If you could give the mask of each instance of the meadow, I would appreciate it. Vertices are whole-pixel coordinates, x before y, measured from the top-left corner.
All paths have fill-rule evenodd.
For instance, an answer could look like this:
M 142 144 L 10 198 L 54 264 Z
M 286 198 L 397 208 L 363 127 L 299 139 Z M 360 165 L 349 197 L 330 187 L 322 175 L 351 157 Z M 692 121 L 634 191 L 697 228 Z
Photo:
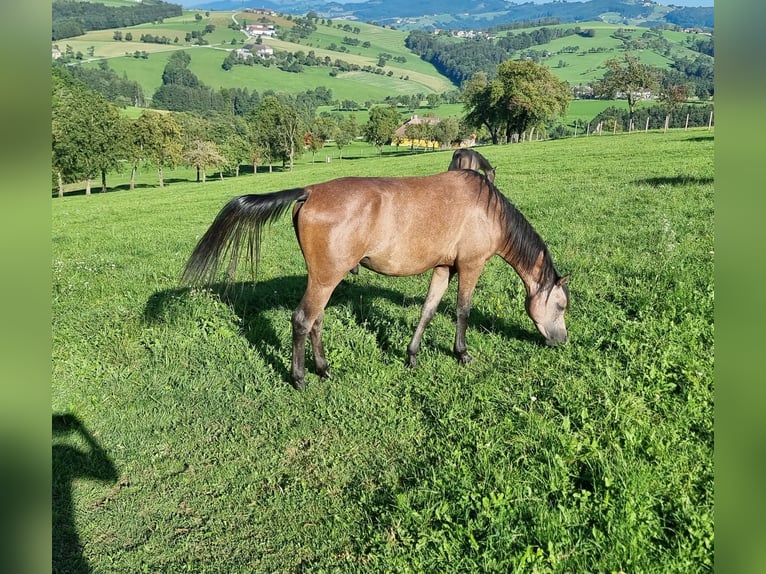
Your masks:
M 327 382 L 307 373 L 307 390 L 298 393 L 289 385 L 290 317 L 305 288 L 305 267 L 288 216 L 267 228 L 257 283 L 243 276 L 228 288 L 183 289 L 177 283 L 186 259 L 225 201 L 239 194 L 268 192 L 348 175 L 417 175 L 446 170 L 451 152 L 373 155 L 315 164 L 304 157 L 293 170 L 195 182 L 189 169 L 165 175 L 171 183 L 160 190 L 146 169 L 138 189 L 52 199 L 53 571 L 136 572 L 568 572 L 687 573 L 712 571 L 713 556 L 714 131 L 702 128 L 586 137 L 485 147 L 480 150 L 497 168 L 496 183 L 546 240 L 560 273 L 570 273 L 569 343 L 561 348 L 546 348 L 525 312 L 523 284 L 506 262 L 493 257 L 479 280 L 466 337 L 473 362 L 459 366 L 451 354 L 455 325 L 455 288 L 452 284 L 423 340 L 417 368 L 404 367 L 405 348 L 417 321 L 430 276 L 387 278 L 365 270 L 342 281 L 329 303 L 324 322 L 325 348 L 335 376 Z

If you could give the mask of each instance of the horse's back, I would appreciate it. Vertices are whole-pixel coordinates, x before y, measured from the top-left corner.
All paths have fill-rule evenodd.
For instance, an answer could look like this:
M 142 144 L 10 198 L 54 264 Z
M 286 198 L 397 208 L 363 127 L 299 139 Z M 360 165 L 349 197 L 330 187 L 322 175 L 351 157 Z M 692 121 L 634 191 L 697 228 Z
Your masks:
M 388 275 L 413 275 L 439 265 L 452 265 L 466 240 L 487 233 L 487 202 L 480 199 L 481 186 L 486 184 L 480 174 L 450 171 L 434 175 L 414 177 L 349 177 L 309 186 L 310 196 L 300 208 L 295 224 L 308 265 L 318 261 L 334 260 L 340 268 L 361 262 L 364 266 Z

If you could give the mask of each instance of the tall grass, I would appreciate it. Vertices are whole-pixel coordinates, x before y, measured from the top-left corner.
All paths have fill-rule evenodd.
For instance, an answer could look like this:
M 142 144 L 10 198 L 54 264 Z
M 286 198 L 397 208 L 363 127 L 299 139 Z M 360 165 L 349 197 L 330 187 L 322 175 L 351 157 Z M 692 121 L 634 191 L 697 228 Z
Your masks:
M 326 383 L 309 373 L 304 393 L 287 385 L 290 356 L 290 316 L 305 287 L 305 269 L 288 216 L 266 230 L 258 283 L 243 278 L 230 289 L 180 290 L 176 283 L 187 256 L 222 205 L 233 195 L 271 191 L 347 175 L 425 174 L 447 169 L 449 151 L 300 165 L 294 171 L 81 196 L 53 200 L 53 355 L 54 571 L 89 567 L 98 572 L 705 572 L 713 569 L 713 131 L 681 130 L 592 137 L 481 148 L 497 169 L 497 183 L 547 241 L 560 272 L 571 273 L 570 343 L 560 349 L 545 348 L 524 311 L 524 288 L 512 269 L 496 257 L 479 280 L 466 339 L 474 362 L 460 367 L 452 357 L 456 288 L 452 285 L 424 338 L 417 369 L 404 368 L 405 347 L 417 321 L 429 277 L 385 278 L 365 270 L 344 280 L 333 295 L 325 317 L 325 347 L 335 377 Z

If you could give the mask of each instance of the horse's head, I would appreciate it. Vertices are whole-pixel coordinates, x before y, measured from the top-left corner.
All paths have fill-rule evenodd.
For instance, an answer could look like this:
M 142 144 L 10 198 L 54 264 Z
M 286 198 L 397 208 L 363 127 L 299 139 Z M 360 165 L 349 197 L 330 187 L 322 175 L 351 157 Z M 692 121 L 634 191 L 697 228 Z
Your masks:
M 527 297 L 526 302 L 526 310 L 538 330 L 543 336 L 547 345 L 553 346 L 566 343 L 568 336 L 564 318 L 565 312 L 569 305 L 569 293 L 567 284 L 569 279 L 569 275 L 556 279 L 550 288 L 539 289 L 536 293 Z

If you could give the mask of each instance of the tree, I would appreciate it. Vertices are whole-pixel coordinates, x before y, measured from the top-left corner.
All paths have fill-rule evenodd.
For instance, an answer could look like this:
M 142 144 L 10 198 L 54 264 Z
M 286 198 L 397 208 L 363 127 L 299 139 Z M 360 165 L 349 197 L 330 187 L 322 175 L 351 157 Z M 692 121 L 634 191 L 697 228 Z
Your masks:
M 496 98 L 494 94 L 500 95 L 502 88 L 497 82 L 490 82 L 485 72 L 476 72 L 466 83 L 463 90 L 462 98 L 466 112 L 465 119 L 466 124 L 480 128 L 485 127 L 491 138 L 493 144 L 497 144 L 499 140 L 499 133 L 502 126 L 502 110 L 491 104 Z
M 342 149 L 355 140 L 355 139 L 359 133 L 359 128 L 354 114 L 349 114 L 347 118 L 340 117 L 338 121 L 338 128 L 335 134 L 335 142 L 339 152 L 339 157 L 342 161 Z
M 307 135 L 307 139 L 306 143 L 312 154 L 312 163 L 314 162 L 316 153 L 323 148 L 327 140 L 334 138 L 338 130 L 338 126 L 334 118 L 330 116 L 323 116 L 315 118 Z
M 452 142 L 460 139 L 460 123 L 455 117 L 449 117 L 436 124 L 432 128 L 432 137 L 441 144 L 442 147 L 448 147 Z
M 546 67 L 528 60 L 520 61 L 509 60 L 498 65 L 496 80 L 500 83 L 502 92 L 493 94 L 496 99 L 494 105 L 498 106 L 505 121 L 506 141 L 511 141 L 513 133 L 523 133 L 530 129 L 542 126 L 547 119 L 565 115 L 571 98 L 571 92 L 568 84 L 558 78 Z
M 565 114 L 571 97 L 568 84 L 551 73 L 549 69 L 530 60 L 518 61 L 509 60 L 498 65 L 495 78 L 490 82 L 484 72 L 476 73 L 466 84 L 463 94 L 463 100 L 467 113 L 465 119 L 468 124 L 477 127 L 486 127 L 494 144 L 498 143 L 500 134 L 504 134 L 506 141 L 512 141 L 512 135 L 540 126 L 552 118 Z
M 159 186 L 164 188 L 164 167 L 174 167 L 181 161 L 183 145 L 182 137 L 183 133 L 181 128 L 171 114 L 166 114 L 145 110 L 134 124 L 138 129 L 138 144 L 144 152 L 148 162 L 157 168 L 158 172 Z
M 200 182 L 200 173 L 202 183 L 206 183 L 206 169 L 209 167 L 222 167 L 225 163 L 225 159 L 219 151 L 217 146 L 214 142 L 195 139 L 183 150 L 183 159 L 187 164 L 197 168 L 197 181 Z
M 391 141 L 397 128 L 401 123 L 401 119 L 399 114 L 395 107 L 391 106 L 384 106 L 380 105 L 372 108 L 369 112 L 369 118 L 363 129 L 363 133 L 365 140 L 374 145 L 378 150 L 380 155 L 382 152 L 382 146 Z
M 91 194 L 91 180 L 100 174 L 102 191 L 106 191 L 106 177 L 108 172 L 119 168 L 124 152 L 124 144 L 121 135 L 124 124 L 120 111 L 100 94 L 92 91 L 65 71 L 59 71 L 53 73 L 52 112 L 52 164 L 59 186 L 59 194 L 63 195 L 63 182 L 84 179 L 86 183 L 86 196 Z
M 305 130 L 305 125 L 301 116 L 295 108 L 282 102 L 277 96 L 270 95 L 263 98 L 255 110 L 252 117 L 252 131 L 255 135 L 255 142 L 258 148 L 262 149 L 269 162 L 269 172 L 272 168 L 271 162 L 276 159 L 282 159 L 283 163 L 288 162 L 291 172 L 294 164 L 294 159 L 299 147 L 303 143 L 302 136 Z
M 418 146 L 422 142 L 430 142 L 432 139 L 432 135 L 431 124 L 427 122 L 415 122 L 417 123 L 410 122 L 405 128 L 405 136 L 411 141 L 411 150 L 413 150 L 417 142 Z
M 630 121 L 634 120 L 636 105 L 643 99 L 646 92 L 656 91 L 658 84 L 658 72 L 650 66 L 640 63 L 636 56 L 626 53 L 622 60 L 615 58 L 608 59 L 604 64 L 607 69 L 602 80 L 594 84 L 594 92 L 601 97 L 613 98 L 621 94 L 626 98 L 629 108 Z

